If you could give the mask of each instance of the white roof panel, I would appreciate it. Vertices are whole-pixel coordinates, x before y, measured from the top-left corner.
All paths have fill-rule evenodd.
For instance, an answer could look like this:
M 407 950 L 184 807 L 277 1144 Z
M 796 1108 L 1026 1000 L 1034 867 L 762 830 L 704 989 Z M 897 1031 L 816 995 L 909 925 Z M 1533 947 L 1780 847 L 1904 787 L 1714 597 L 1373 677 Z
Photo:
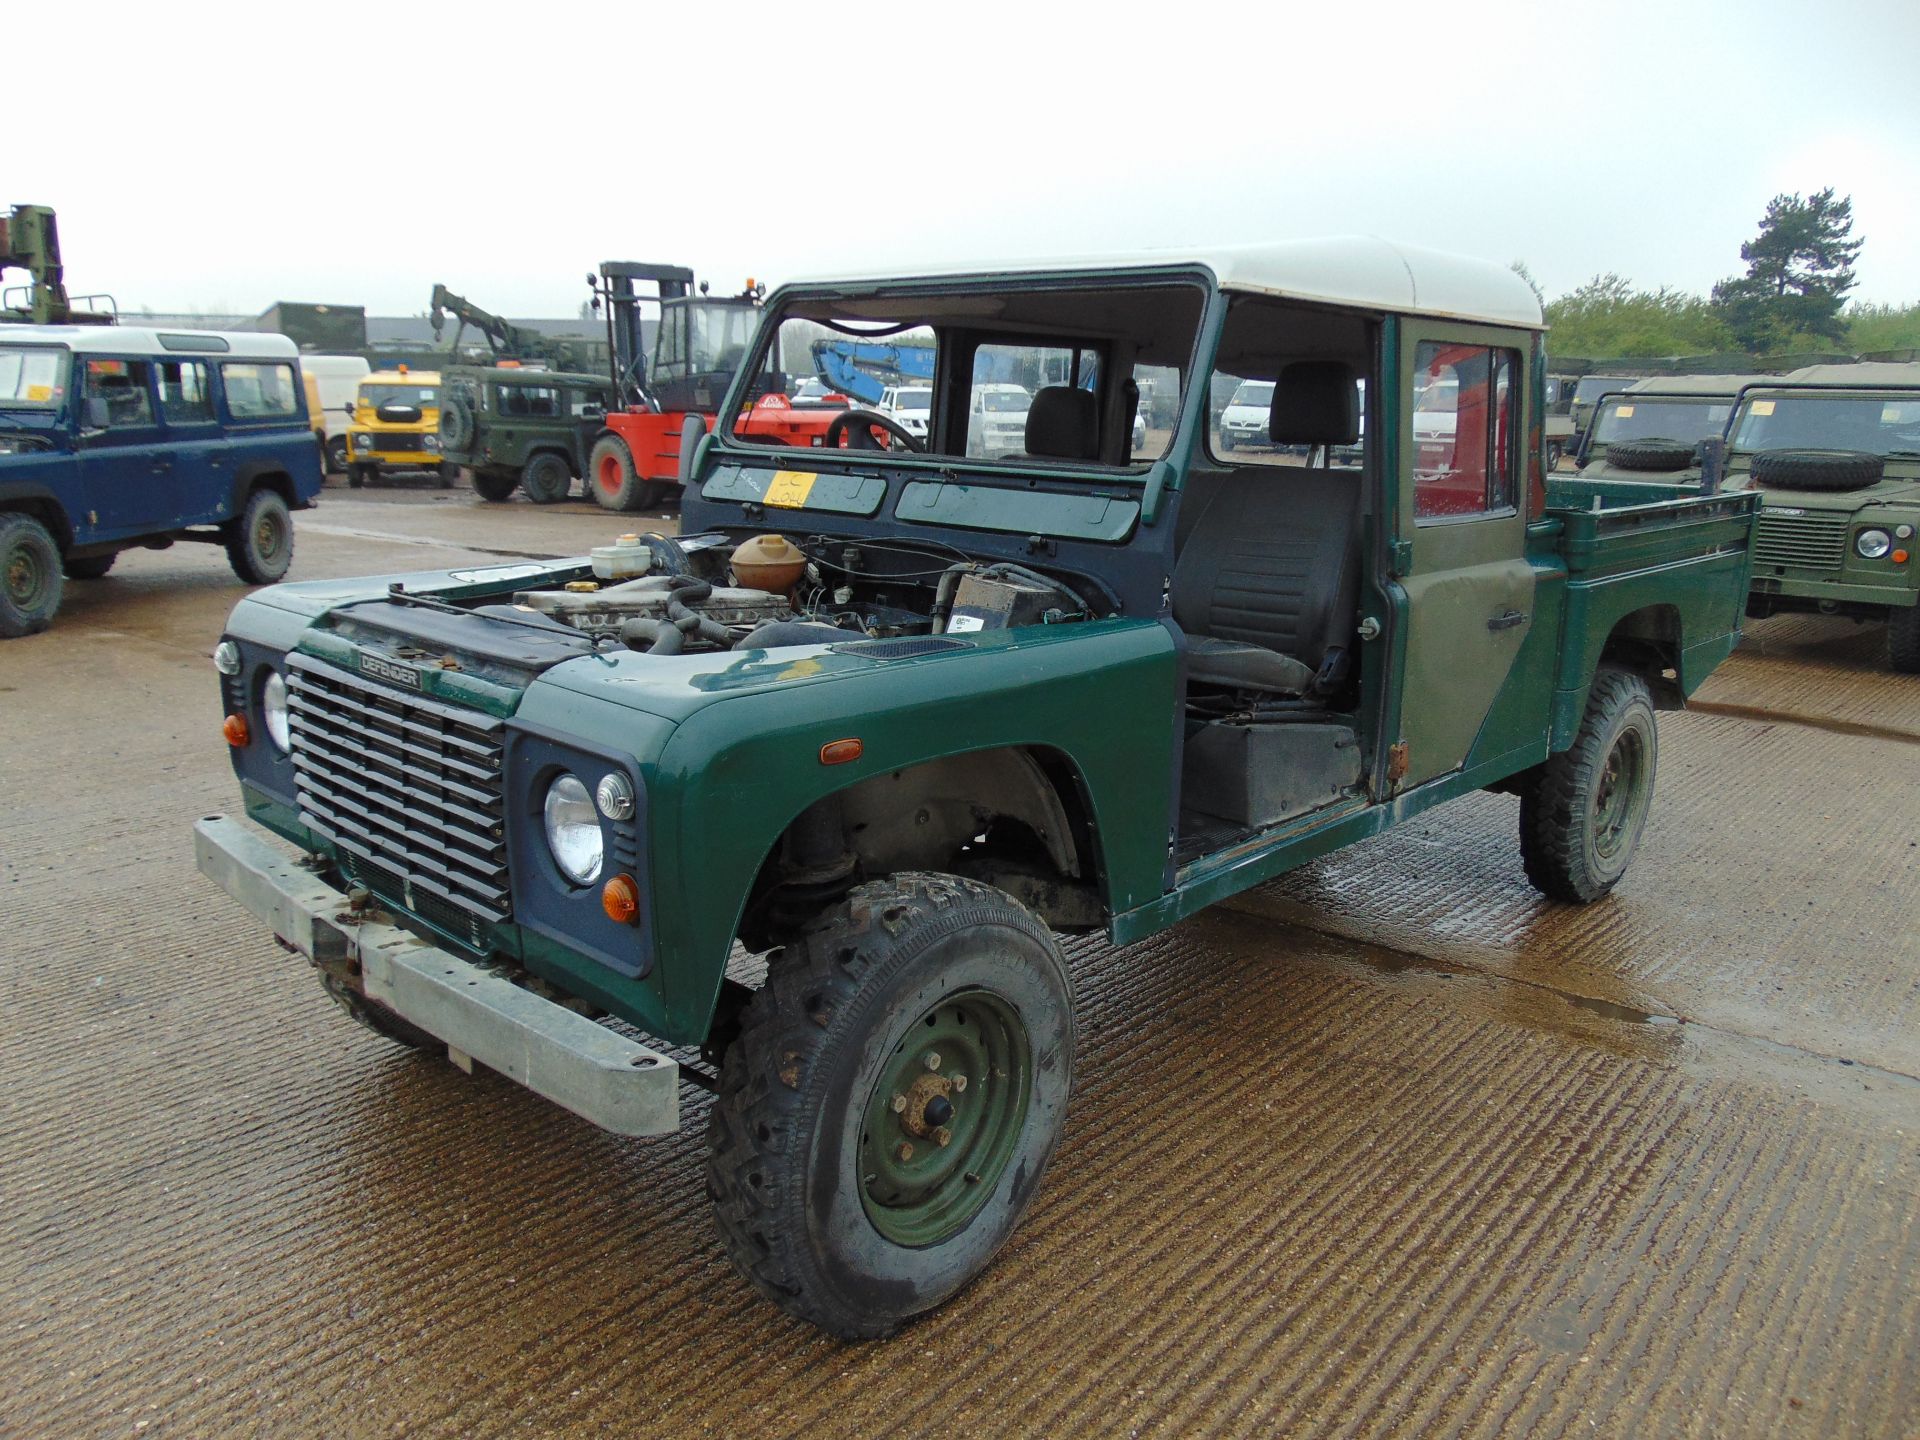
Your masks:
M 1374 237 L 1351 236 L 1186 250 L 1155 250 L 997 262 L 915 266 L 890 274 L 865 273 L 806 277 L 794 283 L 840 285 L 968 276 L 982 277 L 1200 265 L 1212 271 L 1223 289 L 1254 292 L 1375 311 L 1440 316 L 1537 329 L 1545 327 L 1539 302 L 1530 285 L 1509 267 L 1492 262 L 1399 244 Z
M 225 332 L 116 325 L 0 325 L 0 343 L 59 344 L 78 354 L 179 358 L 206 356 L 234 359 L 298 359 L 298 345 L 283 335 L 261 332 Z M 196 340 L 225 342 L 225 348 L 194 346 Z

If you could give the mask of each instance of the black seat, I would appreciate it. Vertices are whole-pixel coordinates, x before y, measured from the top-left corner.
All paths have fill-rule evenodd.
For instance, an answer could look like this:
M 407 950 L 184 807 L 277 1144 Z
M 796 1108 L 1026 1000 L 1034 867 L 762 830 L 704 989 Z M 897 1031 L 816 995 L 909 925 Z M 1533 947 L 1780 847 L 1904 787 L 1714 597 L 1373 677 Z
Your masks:
M 1195 493 L 1205 506 L 1185 538 L 1172 575 L 1172 613 L 1188 637 L 1188 674 L 1193 681 L 1291 696 L 1306 695 L 1334 649 L 1345 648 L 1358 606 L 1360 487 L 1353 472 L 1266 466 L 1238 468 L 1205 495 Z M 1350 446 L 1360 438 L 1356 371 L 1344 362 L 1312 361 L 1291 363 L 1281 370 L 1270 411 L 1269 436 L 1277 445 Z
M 1091 391 L 1069 386 L 1051 386 L 1040 389 L 1034 396 L 1027 417 L 1024 434 L 1025 449 L 1029 455 L 1082 461 L 1097 461 L 1099 450 L 1097 396 Z

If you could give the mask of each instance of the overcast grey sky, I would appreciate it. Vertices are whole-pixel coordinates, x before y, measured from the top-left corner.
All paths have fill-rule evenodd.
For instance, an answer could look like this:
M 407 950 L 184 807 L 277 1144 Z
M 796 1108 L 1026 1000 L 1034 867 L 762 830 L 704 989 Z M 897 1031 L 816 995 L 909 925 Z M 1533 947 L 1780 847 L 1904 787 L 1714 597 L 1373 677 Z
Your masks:
M 720 289 L 826 269 L 1361 232 L 1529 265 L 1550 296 L 1610 269 L 1640 284 L 1702 290 L 1739 268 L 1738 251 L 1773 193 L 1833 185 L 1854 197 L 1861 300 L 1920 301 L 1920 2 L 1906 0 L 1513 4 L 1500 0 L 1295 7 L 1273 3 L 879 5 L 578 5 L 92 7 L 32 22 L 59 62 L 33 61 L 23 18 L 0 19 L 0 43 L 22 60 L 9 72 L 0 204 L 49 203 L 59 210 L 70 289 L 111 291 L 125 308 L 258 310 L 279 299 L 361 303 L 377 314 L 422 312 L 435 280 L 509 315 L 572 315 L 585 293 L 582 276 L 604 257 L 686 263 Z

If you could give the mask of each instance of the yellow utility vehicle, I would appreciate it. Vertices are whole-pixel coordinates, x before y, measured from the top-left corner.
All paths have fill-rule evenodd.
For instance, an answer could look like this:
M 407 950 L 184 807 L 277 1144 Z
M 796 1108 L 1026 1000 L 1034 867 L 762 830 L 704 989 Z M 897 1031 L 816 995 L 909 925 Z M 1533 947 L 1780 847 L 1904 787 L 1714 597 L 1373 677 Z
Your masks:
M 420 470 L 432 472 L 443 487 L 451 484 L 457 468 L 443 461 L 439 431 L 440 374 L 435 371 L 411 371 L 404 364 L 393 370 L 372 372 L 359 383 L 352 421 L 348 431 L 350 487 L 356 488 L 387 471 Z

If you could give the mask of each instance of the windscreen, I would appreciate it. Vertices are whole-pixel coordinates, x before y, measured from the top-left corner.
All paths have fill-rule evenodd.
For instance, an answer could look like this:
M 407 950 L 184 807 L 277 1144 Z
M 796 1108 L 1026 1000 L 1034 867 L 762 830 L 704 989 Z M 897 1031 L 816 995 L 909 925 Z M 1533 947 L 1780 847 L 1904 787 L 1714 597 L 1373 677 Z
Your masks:
M 1743 402 L 1733 430 L 1731 449 L 1748 452 L 1776 449 L 1844 450 L 1871 453 L 1885 457 L 1920 459 L 1920 393 L 1875 395 L 1803 393 L 1750 396 Z
M 855 422 L 832 428 L 839 407 L 797 409 L 778 396 L 750 396 L 732 426 L 733 439 L 754 443 L 919 451 L 989 464 L 1068 464 L 1124 467 L 1165 454 L 1178 415 L 1206 292 L 1197 282 L 1154 282 L 1011 287 L 973 286 L 927 293 L 799 295 L 784 299 L 761 335 L 761 361 L 791 375 L 811 373 L 826 391 L 858 411 L 881 411 L 893 391 L 892 410 L 917 412 L 910 436 Z
M 400 384 L 361 385 L 360 394 L 362 403 L 375 407 L 391 403 L 415 406 L 437 405 L 437 393 L 435 387 Z
M 1731 398 L 1701 398 L 1627 397 L 1610 400 L 1601 406 L 1595 424 L 1595 442 L 1602 445 L 1618 441 L 1663 439 L 1690 444 L 1721 434 L 1732 407 Z
M 70 366 L 69 352 L 53 347 L 0 347 L 0 406 L 19 409 L 56 409 L 64 400 Z

